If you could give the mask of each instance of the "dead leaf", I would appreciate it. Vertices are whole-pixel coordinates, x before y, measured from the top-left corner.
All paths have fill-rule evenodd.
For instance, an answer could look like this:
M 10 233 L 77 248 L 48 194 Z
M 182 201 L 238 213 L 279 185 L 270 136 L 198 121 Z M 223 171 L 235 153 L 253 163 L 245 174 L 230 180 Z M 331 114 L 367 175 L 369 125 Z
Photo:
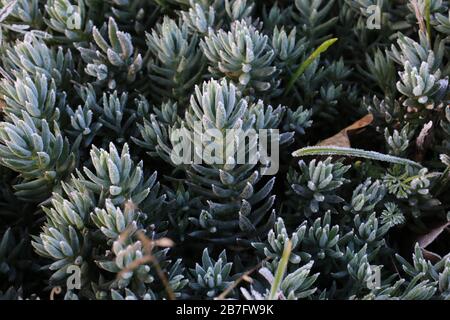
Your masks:
M 319 143 L 318 146 L 331 146 L 346 147 L 350 147 L 350 141 L 348 136 L 346 132 L 344 131 L 340 131 L 339 133 Z
M 417 242 L 422 249 L 426 248 L 437 239 L 440 235 L 450 224 L 450 222 L 446 222 L 446 223 L 439 226 L 430 230 L 427 234 L 422 235 L 417 238 Z
M 416 157 L 416 161 L 420 162 L 421 161 L 423 160 L 426 149 L 429 147 L 432 141 L 432 135 L 431 135 L 433 127 L 433 123 L 434 122 L 430 121 L 423 126 L 416 140 L 417 153 Z
M 414 9 L 415 14 L 417 19 L 420 30 L 425 34 L 427 34 L 427 31 L 425 23 L 425 19 L 419 7 L 417 0 L 412 0 L 411 3 Z
M 419 236 L 415 239 L 422 251 L 424 258 L 425 258 L 433 263 L 439 262 L 442 258 L 439 254 L 426 249 L 429 245 L 433 243 L 445 230 L 447 230 L 450 225 L 450 221 L 437 226 L 432 229 L 427 233 Z
M 169 247 L 173 247 L 175 244 L 171 239 L 167 238 L 159 238 L 161 239 L 154 240 L 155 245 L 159 247 L 165 247 L 165 248 Z
M 426 250 L 428 249 L 421 248 L 424 258 L 428 260 L 434 264 L 435 263 L 439 262 L 442 258 L 441 256 L 433 252 Z
M 125 205 L 125 209 L 128 210 L 132 211 L 137 210 L 139 209 L 137 205 L 130 199 L 126 201 Z
M 350 132 L 362 129 L 370 125 L 373 121 L 373 114 L 367 114 L 367 115 L 355 122 L 351 125 L 345 128 L 335 135 L 331 137 L 320 142 L 317 146 L 330 146 L 347 147 L 351 147 L 349 136 Z
M 174 242 L 167 238 L 162 238 L 157 240 L 153 240 L 147 237 L 141 230 L 136 233 L 138 239 L 140 240 L 143 245 L 144 251 L 144 255 L 140 258 L 135 260 L 126 266 L 117 276 L 117 278 L 121 278 L 125 273 L 130 272 L 142 265 L 152 263 L 154 268 L 156 269 L 156 272 L 162 283 L 166 291 L 169 300 L 175 300 L 176 298 L 172 288 L 169 283 L 167 276 L 161 267 L 157 258 L 153 253 L 153 248 L 156 246 L 173 246 Z M 120 236 L 119 239 L 121 241 L 129 236 L 130 231 L 128 227 Z
M 235 288 L 239 285 L 240 282 L 245 281 L 251 283 L 254 281 L 250 277 L 250 275 L 257 270 L 259 270 L 262 266 L 264 262 L 268 261 L 268 258 L 265 258 L 265 259 L 261 261 L 253 268 L 247 271 L 238 278 L 230 285 L 218 296 L 214 299 L 217 300 L 224 300 L 229 293 Z

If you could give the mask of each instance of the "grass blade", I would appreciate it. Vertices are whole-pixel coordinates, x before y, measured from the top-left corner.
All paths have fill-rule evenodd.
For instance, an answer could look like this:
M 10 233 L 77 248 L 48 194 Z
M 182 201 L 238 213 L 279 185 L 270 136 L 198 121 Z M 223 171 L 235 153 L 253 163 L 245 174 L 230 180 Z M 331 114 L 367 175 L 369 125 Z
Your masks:
M 431 0 L 425 0 L 425 18 L 427 33 L 428 37 L 431 43 L 431 22 L 430 24 L 431 16 Z
M 329 47 L 335 43 L 338 39 L 339 38 L 332 38 L 322 43 L 297 69 L 292 76 L 289 81 L 286 88 L 285 94 L 289 93 L 289 92 L 292 88 L 295 82 L 304 72 L 311 64 L 312 62 L 320 56 L 320 54 L 328 50 Z
M 360 149 L 342 147 L 330 146 L 314 146 L 300 149 L 291 154 L 295 157 L 299 157 L 313 155 L 334 155 L 356 157 L 369 159 L 379 161 L 393 163 L 398 164 L 409 165 L 417 167 L 422 167 L 420 164 L 411 160 L 403 158 L 387 155 L 373 151 L 368 151 Z
M 275 274 L 274 280 L 271 286 L 271 287 L 268 300 L 276 300 L 277 294 L 278 293 L 285 273 L 289 259 L 292 249 L 292 242 L 289 240 L 286 244 L 285 248 L 284 248 L 282 257 L 281 258 Z

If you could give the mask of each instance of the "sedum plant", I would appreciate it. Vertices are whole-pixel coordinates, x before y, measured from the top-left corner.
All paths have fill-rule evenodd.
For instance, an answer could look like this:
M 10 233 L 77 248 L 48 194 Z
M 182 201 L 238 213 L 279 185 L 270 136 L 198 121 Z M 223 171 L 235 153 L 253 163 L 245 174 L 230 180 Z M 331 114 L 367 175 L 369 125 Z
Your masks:
M 107 27 L 108 37 L 104 37 L 99 29 L 94 27 L 92 31 L 92 35 L 95 45 L 91 44 L 89 48 L 78 46 L 82 59 L 86 62 L 85 72 L 89 75 L 96 78 L 100 82 L 107 82 L 107 87 L 111 89 L 116 88 L 118 81 L 109 79 L 108 75 L 113 75 L 116 73 L 123 74 L 121 81 L 127 83 L 135 81 L 138 73 L 140 72 L 143 63 L 141 54 L 135 53 L 130 34 L 120 31 L 114 19 L 110 17 Z
M 233 154 L 226 154 L 227 139 L 221 139 L 217 148 L 218 153 L 212 156 L 226 161 L 213 161 L 206 159 L 204 164 L 191 163 L 184 168 L 189 179 L 187 185 L 196 195 L 200 195 L 203 202 L 196 214 L 190 217 L 191 222 L 198 227 L 191 235 L 202 238 L 207 237 L 215 241 L 223 243 L 232 243 L 238 241 L 248 241 L 269 229 L 275 215 L 270 211 L 276 197 L 269 195 L 274 183 L 274 178 L 264 182 L 257 190 L 256 185 L 261 179 L 261 171 L 256 164 L 238 164 L 238 152 L 243 151 L 247 156 L 251 150 L 242 145 L 245 141 L 232 141 L 235 146 Z M 279 124 L 283 111 L 281 107 L 274 109 L 270 106 L 265 107 L 261 101 L 250 105 L 233 84 L 228 82 L 224 79 L 220 83 L 214 80 L 204 83 L 202 88 L 195 87 L 195 95 L 191 96 L 190 108 L 186 112 L 185 118 L 186 122 L 181 124 L 183 132 L 191 136 L 192 140 L 199 124 L 205 128 L 213 128 L 221 132 L 231 129 L 242 130 L 245 134 L 250 130 L 270 128 Z M 235 159 L 233 165 L 225 156 Z M 202 144 L 205 148 L 209 143 L 203 140 Z M 195 153 L 199 145 L 194 144 Z M 179 141 L 170 141 L 176 145 Z
M 148 62 L 147 68 L 150 72 L 150 78 L 154 84 L 153 90 L 159 92 L 162 101 L 169 99 L 175 99 L 181 102 L 185 102 L 193 86 L 202 74 L 203 68 L 203 64 L 201 60 L 201 53 L 198 49 L 198 38 L 197 34 L 189 35 L 188 31 L 189 27 L 189 23 L 184 23 L 179 26 L 173 19 L 165 18 L 163 22 L 154 29 L 151 34 L 147 33 L 146 37 L 150 55 L 154 58 Z
M 84 0 L 78 1 L 76 2 L 68 0 L 56 0 L 52 1 L 48 1 L 45 6 L 45 10 L 49 18 L 43 18 L 48 27 L 57 33 L 62 34 L 58 38 L 63 41 L 76 42 L 80 42 L 86 39 L 92 28 L 92 22 L 88 19 L 86 11 L 86 4 Z
M 199 297 L 204 297 L 213 298 L 219 294 L 232 284 L 232 278 L 230 274 L 232 267 L 232 263 L 228 262 L 227 261 L 226 251 L 222 251 L 219 256 L 217 261 L 212 260 L 206 247 L 202 255 L 202 264 L 196 264 L 194 269 L 190 270 L 194 281 L 190 282 L 190 286 Z
M 225 77 L 238 84 L 241 89 L 250 93 L 257 92 L 276 91 L 278 84 L 273 82 L 274 76 L 277 71 L 276 67 L 272 65 L 274 58 L 274 52 L 268 42 L 269 40 L 267 36 L 262 34 L 253 26 L 244 21 L 234 21 L 231 26 L 231 30 L 227 32 L 220 30 L 216 33 L 211 32 L 200 44 L 204 54 L 210 63 L 208 69 L 214 77 Z
M 217 0 L 28 0 L 0 1 L 0 299 L 133 300 L 192 299 L 307 300 L 447 300 L 450 296 L 449 217 L 450 127 L 449 45 L 450 25 L 448 1 L 303 0 L 287 1 Z M 374 4 L 382 9 L 379 19 L 372 14 Z
M 332 164 L 330 157 L 324 161 L 317 162 L 313 160 L 307 165 L 302 161 L 298 162 L 302 172 L 300 173 L 293 171 L 287 178 L 290 183 L 290 192 L 299 195 L 299 201 L 305 203 L 303 207 L 305 216 L 309 216 L 315 213 L 318 213 L 321 207 L 326 210 L 330 208 L 332 204 L 344 201 L 335 192 L 339 187 L 347 181 L 343 176 L 350 168 L 340 163 Z
M 0 144 L 1 161 L 3 165 L 19 173 L 21 177 L 20 182 L 15 187 L 17 196 L 32 199 L 43 199 L 55 185 L 65 177 L 75 165 L 76 160 L 75 155 L 70 149 L 68 141 L 61 136 L 60 130 L 57 125 L 52 129 L 49 124 L 45 119 L 34 121 L 27 111 L 22 111 L 21 118 L 19 118 L 12 113 L 10 122 L 3 122 L 0 126 L 1 146 Z

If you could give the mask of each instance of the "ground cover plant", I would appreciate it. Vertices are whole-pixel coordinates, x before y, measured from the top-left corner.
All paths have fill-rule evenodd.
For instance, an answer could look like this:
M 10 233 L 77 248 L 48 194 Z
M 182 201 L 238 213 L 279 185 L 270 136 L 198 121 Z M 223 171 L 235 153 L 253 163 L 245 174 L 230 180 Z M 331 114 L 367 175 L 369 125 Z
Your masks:
M 448 79 L 450 72 L 450 4 L 441 0 L 67 0 L 0 0 L 0 299 L 240 299 L 450 299 L 450 89 Z M 277 172 L 266 175 L 268 166 L 276 161 L 258 152 L 254 163 L 177 162 L 172 153 L 177 146 L 174 132 L 196 133 L 198 123 L 218 133 L 233 129 L 268 133 L 279 149 Z M 229 142 L 218 139 L 200 144 L 201 150 L 214 146 L 221 151 Z

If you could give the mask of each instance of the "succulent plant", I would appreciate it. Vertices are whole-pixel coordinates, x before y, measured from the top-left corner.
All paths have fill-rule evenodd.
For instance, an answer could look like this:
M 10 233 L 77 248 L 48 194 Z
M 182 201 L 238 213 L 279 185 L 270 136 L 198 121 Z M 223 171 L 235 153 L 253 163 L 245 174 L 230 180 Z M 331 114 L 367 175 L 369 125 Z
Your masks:
M 450 299 L 450 263 L 447 232 L 449 217 L 450 160 L 449 3 L 442 0 L 389 1 L 367 0 L 297 0 L 293 1 L 245 0 L 0 0 L 0 299 L 44 299 L 61 289 L 58 298 L 69 300 L 269 299 L 352 300 Z M 405 245 L 405 239 L 416 239 L 418 244 Z

